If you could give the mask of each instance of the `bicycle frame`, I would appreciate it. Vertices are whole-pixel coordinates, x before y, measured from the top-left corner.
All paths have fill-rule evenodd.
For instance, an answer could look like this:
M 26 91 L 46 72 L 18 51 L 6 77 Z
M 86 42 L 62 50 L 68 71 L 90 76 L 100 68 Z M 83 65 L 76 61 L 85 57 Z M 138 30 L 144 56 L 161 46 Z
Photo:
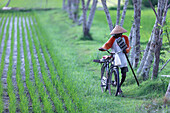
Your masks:
M 114 54 L 116 53 L 112 53 L 107 50 L 103 49 L 101 50 L 103 51 L 107 51 L 110 55 L 111 53 L 111 56 L 107 56 L 107 57 L 101 60 L 92 60 L 95 62 L 100 63 L 102 64 L 101 73 L 101 83 L 102 93 L 103 91 L 103 87 L 106 86 L 105 90 L 106 92 L 109 88 L 109 93 L 111 96 L 111 91 L 112 77 L 112 73 L 114 73 L 114 77 L 116 81 L 117 87 L 116 93 L 115 96 L 117 96 L 119 89 L 119 75 L 118 66 L 116 66 L 114 61 L 115 59 Z M 106 79 L 104 80 L 103 77 L 106 76 Z M 104 81 L 104 85 L 102 82 Z M 119 53 L 118 51 L 117 53 Z M 105 74 L 107 75 L 104 75 Z

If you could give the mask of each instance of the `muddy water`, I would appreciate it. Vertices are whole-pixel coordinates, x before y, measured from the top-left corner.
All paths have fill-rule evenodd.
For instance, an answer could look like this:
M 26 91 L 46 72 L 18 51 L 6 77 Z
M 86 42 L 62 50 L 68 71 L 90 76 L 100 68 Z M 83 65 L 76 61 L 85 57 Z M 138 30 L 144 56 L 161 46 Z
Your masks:
M 7 22 L 6 20 L 4 31 L 2 31 L 3 35 L 0 49 L 0 62 L 1 64 L 1 60 L 3 51 L 5 38 L 7 38 L 9 37 L 6 37 L 7 29 L 7 27 L 9 23 L 9 18 L 7 18 Z M 8 103 L 9 101 L 9 97 L 7 93 L 5 92 L 3 92 L 4 109 L 6 113 L 7 112 L 9 111 L 8 106 L 9 106 Z M 2 73 L 2 77 L 1 80 L 3 84 L 4 89 L 7 90 L 7 84 L 6 77 L 4 78 Z
M 1 78 L 4 90 L 3 91 L 3 95 L 4 109 L 5 112 L 9 112 L 9 94 L 7 92 L 7 85 L 8 87 L 7 82 L 7 75 L 9 64 L 9 58 L 11 50 L 11 41 L 12 29 L 12 25 L 13 17 L 11 17 L 9 29 L 9 37 L 5 37 L 8 38 L 7 45 L 6 54 L 5 59 L 5 63 L 3 71 L 2 78 Z
M 6 36 L 8 21 L 9 23 L 9 18 L 7 18 L 7 22 L 6 20 L 4 31 L 2 31 L 3 33 L 3 35 L 0 49 L 0 58 L 1 59 L 3 50 L 4 46 L 4 41 Z M 0 64 L 1 62 L 1 60 L 0 60 Z
M 0 35 L 2 32 L 2 28 L 4 24 L 5 20 L 5 18 L 3 18 L 3 21 L 1 18 L 2 23 L 0 27 Z
M 15 17 L 14 24 L 14 40 L 13 55 L 13 64 L 12 68 L 13 66 L 12 75 L 12 81 L 14 88 L 14 92 L 16 96 L 16 99 L 17 103 L 16 101 L 17 107 L 17 108 L 16 112 L 20 112 L 19 105 L 20 97 L 19 96 L 17 84 L 16 75 L 17 60 L 17 17 Z

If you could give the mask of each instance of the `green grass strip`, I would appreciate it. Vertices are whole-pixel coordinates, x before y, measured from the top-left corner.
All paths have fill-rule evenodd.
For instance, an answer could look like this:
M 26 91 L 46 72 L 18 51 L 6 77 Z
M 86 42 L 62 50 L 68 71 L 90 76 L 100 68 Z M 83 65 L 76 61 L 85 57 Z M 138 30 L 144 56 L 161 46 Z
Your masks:
M 3 21 L 3 23 L 0 24 L 2 27 L 2 28 L 0 32 L 0 46 L 1 46 L 3 35 L 5 33 L 3 33 L 5 26 L 6 20 L 7 22 L 7 17 L 4 17 L 4 21 L 2 20 L 1 23 Z
M 9 111 L 12 113 L 16 112 L 16 99 L 14 91 L 14 88 L 12 82 L 12 73 L 13 59 L 13 54 L 14 42 L 14 19 L 11 17 L 12 20 L 13 19 L 12 21 L 11 19 L 12 22 L 12 27 L 10 24 L 10 26 L 12 30 L 11 39 L 11 46 L 10 50 L 11 48 L 10 52 L 9 61 L 9 65 L 7 75 L 7 81 L 8 87 L 7 85 L 8 90 L 9 100 Z M 11 25 L 11 22 L 10 23 Z
M 30 70 L 28 58 L 26 43 L 25 38 L 24 28 L 22 22 L 21 20 L 21 22 L 22 26 L 21 24 L 22 30 L 22 39 L 23 39 L 21 43 L 23 43 L 24 53 L 25 68 L 25 75 L 26 83 L 29 93 L 31 97 L 33 109 L 34 112 L 41 112 L 41 107 L 39 99 L 39 97 L 36 92 L 37 89 L 36 88 L 30 80 Z
M 19 102 L 20 111 L 24 113 L 29 113 L 28 106 L 28 99 L 25 93 L 24 92 L 24 82 L 23 84 L 20 68 L 21 70 L 21 55 L 20 51 L 21 53 L 20 48 L 21 48 L 20 45 L 20 37 L 19 33 L 20 35 L 19 30 L 19 15 L 17 15 L 17 62 L 16 75 L 16 79 L 19 92 L 18 91 L 20 98 L 20 104 Z
M 0 67 L 0 71 L 1 75 L 0 73 L 0 79 L 2 76 L 5 63 L 5 59 L 6 53 L 7 43 L 9 36 L 8 32 L 7 33 L 6 31 L 5 39 L 4 44 L 5 42 L 2 54 Z M 3 110 L 3 103 L 4 105 L 2 97 L 3 93 L 3 87 L 1 79 L 0 81 L 0 112 L 4 111 Z M 9 21 L 10 21 L 9 19 L 7 26 L 7 31 L 9 30 Z
M 40 48 L 41 49 L 38 42 L 36 38 L 36 34 L 34 30 L 33 31 L 31 24 L 30 26 L 32 34 L 32 36 L 34 43 L 37 53 L 41 69 L 41 74 L 42 72 L 43 79 L 48 91 L 49 91 L 52 101 L 53 100 L 55 107 L 57 111 L 58 112 L 62 113 L 64 112 L 64 108 L 62 107 L 63 105 L 62 106 L 62 101 L 61 101 L 56 93 L 56 92 L 55 88 L 51 82 L 50 78 L 48 76 L 48 72 L 45 66 L 45 63 L 43 58 L 40 52 Z M 31 41 L 31 37 L 29 35 L 29 42 L 32 46 L 34 44 L 32 44 L 33 42 Z M 74 111 L 74 109 L 68 111 L 70 111 L 70 112 Z M 27 26 L 27 30 L 28 32 L 28 28 Z M 30 23 L 29 19 L 28 22 Z
M 69 92 L 66 92 L 65 87 L 62 86 L 64 86 L 62 82 L 60 81 L 62 80 L 57 80 L 56 76 L 57 74 L 55 71 L 55 67 L 53 65 L 49 56 L 46 48 L 43 41 L 41 40 L 43 39 L 40 34 L 36 25 L 34 24 L 35 29 L 38 36 L 37 36 L 39 39 L 41 45 L 42 51 L 43 49 L 44 56 L 46 60 L 48 66 L 51 74 L 51 78 L 53 83 L 61 96 L 62 100 L 63 99 L 68 110 L 68 111 L 72 112 L 76 112 L 76 108 L 77 107 L 80 107 L 77 102 L 76 105 L 77 106 L 75 107 L 74 103 L 73 103 L 71 98 L 70 95 L 66 94 Z M 82 110 L 80 109 L 79 109 L 80 111 Z M 75 98 L 74 99 L 75 101 Z
M 34 75 L 35 79 L 35 83 L 37 87 L 38 91 L 43 103 L 44 107 L 44 111 L 48 113 L 52 113 L 53 112 L 52 107 L 52 105 L 48 98 L 48 96 L 44 89 L 44 84 L 43 84 L 38 76 L 39 75 L 38 71 L 36 58 L 35 58 L 33 50 L 31 43 L 29 43 L 29 47 L 27 48 L 30 48 L 31 56 L 31 58 L 33 66 Z M 25 57 L 27 54 L 26 39 L 24 38 L 23 37 L 24 52 L 25 53 L 26 53 L 25 55 L 24 53 Z M 28 68 L 29 63 L 30 62 L 25 62 L 25 66 L 26 64 Z M 30 69 L 26 69 L 26 71 L 28 70 Z

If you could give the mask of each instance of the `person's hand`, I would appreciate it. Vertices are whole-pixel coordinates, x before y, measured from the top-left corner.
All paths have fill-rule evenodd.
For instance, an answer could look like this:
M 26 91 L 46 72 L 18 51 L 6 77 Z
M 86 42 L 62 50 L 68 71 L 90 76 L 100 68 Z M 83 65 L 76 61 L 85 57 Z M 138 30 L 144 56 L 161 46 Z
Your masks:
M 125 49 L 124 48 L 123 53 L 129 53 L 131 49 L 131 47 Z
M 131 47 L 130 47 L 126 49 L 126 53 L 129 53 L 131 49 Z
M 103 51 L 107 51 L 103 48 L 101 47 L 97 50 Z
M 126 48 L 125 50 L 124 48 L 123 53 L 127 53 Z

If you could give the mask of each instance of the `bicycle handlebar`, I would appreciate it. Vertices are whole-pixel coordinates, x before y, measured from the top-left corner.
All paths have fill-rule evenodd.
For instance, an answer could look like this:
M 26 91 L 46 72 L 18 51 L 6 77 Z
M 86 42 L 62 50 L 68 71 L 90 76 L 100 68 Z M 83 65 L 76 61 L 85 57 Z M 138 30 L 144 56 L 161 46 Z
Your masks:
M 118 53 L 123 52 L 121 51 L 115 53 L 112 53 L 108 50 L 103 48 L 99 48 L 99 51 L 106 51 L 110 54 L 112 55 Z

